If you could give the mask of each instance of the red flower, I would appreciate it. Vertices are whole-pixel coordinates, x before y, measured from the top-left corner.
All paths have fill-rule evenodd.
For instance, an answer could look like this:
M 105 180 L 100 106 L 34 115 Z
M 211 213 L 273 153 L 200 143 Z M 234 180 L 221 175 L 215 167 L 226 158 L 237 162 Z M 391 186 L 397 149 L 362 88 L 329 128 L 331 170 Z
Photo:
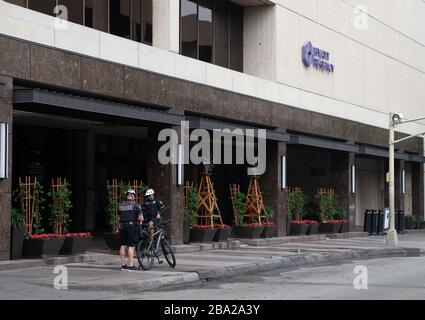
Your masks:
M 86 237 L 91 236 L 91 234 L 87 232 L 88 233 L 83 233 L 65 234 L 47 234 L 33 235 L 29 238 L 32 239 L 50 239 L 66 237 L 72 237 L 70 238 L 79 237 Z
M 38 235 L 33 235 L 29 238 L 32 239 L 51 239 L 64 237 L 64 235 L 56 234 L 42 234 Z
M 65 235 L 65 237 L 70 238 L 71 238 L 88 237 L 92 235 L 88 232 L 84 233 L 69 233 Z
M 330 220 L 326 221 L 323 221 L 323 223 L 328 224 L 342 224 L 344 220 Z
M 191 227 L 194 229 L 212 229 L 211 225 L 196 225 Z
M 261 227 L 265 225 L 261 223 L 253 223 L 245 225 L 247 227 Z
M 276 224 L 273 222 L 266 222 L 262 224 L 265 226 L 273 226 Z
M 215 223 L 214 228 L 226 229 L 230 229 L 231 227 L 228 225 L 224 224 L 220 225 L 221 224 L 216 224 Z

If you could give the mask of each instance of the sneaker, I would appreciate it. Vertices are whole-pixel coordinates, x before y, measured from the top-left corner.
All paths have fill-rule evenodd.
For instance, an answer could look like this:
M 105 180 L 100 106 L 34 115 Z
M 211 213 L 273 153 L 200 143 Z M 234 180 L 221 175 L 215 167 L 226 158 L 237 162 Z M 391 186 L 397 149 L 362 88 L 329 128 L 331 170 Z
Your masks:
M 124 271 L 128 269 L 128 266 L 126 265 L 122 265 L 121 267 L 121 271 Z
M 132 267 L 127 267 L 126 271 L 131 272 L 138 271 L 138 269 L 134 266 L 130 266 Z

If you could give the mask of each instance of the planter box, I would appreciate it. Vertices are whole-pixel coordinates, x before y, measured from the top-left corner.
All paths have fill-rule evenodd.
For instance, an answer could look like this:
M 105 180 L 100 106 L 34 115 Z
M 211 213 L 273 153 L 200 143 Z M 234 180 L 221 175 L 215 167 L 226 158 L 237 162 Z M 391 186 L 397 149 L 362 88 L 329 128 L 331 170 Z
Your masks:
M 306 234 L 309 235 L 313 235 L 318 234 L 319 230 L 319 225 L 318 223 L 316 224 L 308 224 L 308 228 Z
M 307 224 L 292 224 L 291 227 L 291 236 L 301 236 L 306 235 L 307 231 L 309 227 L 309 225 Z
M 421 227 L 419 228 L 424 229 L 425 229 L 425 222 L 421 222 Z
M 223 242 L 227 241 L 232 231 L 232 228 L 216 228 L 216 233 L 213 240 L 215 242 Z
M 323 234 L 327 234 L 338 233 L 341 227 L 341 223 L 334 223 L 336 224 L 330 223 L 320 223 L 319 228 L 319 233 Z
M 236 237 L 239 238 L 253 239 L 257 239 L 260 238 L 264 229 L 264 226 L 258 227 L 237 226 L 236 226 L 233 229 Z
M 58 256 L 65 241 L 65 237 L 60 238 L 44 239 L 25 239 L 24 243 L 23 254 L 24 258 L 44 258 L 50 256 Z
M 339 233 L 345 233 L 349 232 L 349 223 L 342 223 L 340 228 Z
M 288 216 L 287 215 L 286 224 L 286 235 L 289 236 L 290 236 L 291 232 L 291 225 L 292 219 Z
M 20 259 L 22 258 L 24 242 L 25 238 L 25 229 L 24 227 L 22 228 L 12 228 L 12 232 L 11 237 L 12 241 L 11 246 L 11 260 L 15 260 Z
M 113 251 L 119 250 L 121 246 L 120 243 L 120 234 L 119 232 L 117 233 L 105 233 L 104 236 L 104 240 L 108 248 Z
M 184 219 L 183 228 L 183 244 L 189 244 L 190 242 L 190 237 L 191 227 L 190 223 L 185 220 Z
M 69 237 L 65 238 L 65 241 L 60 252 L 60 254 L 65 255 L 80 254 L 86 252 L 92 239 L 91 235 L 86 237 L 72 237 L 74 238 Z
M 217 229 L 197 229 L 194 228 L 190 229 L 190 242 L 202 242 L 200 243 L 208 242 L 212 242 L 216 233 Z
M 276 237 L 277 235 L 277 226 L 273 225 L 274 226 L 264 226 L 264 229 L 261 235 L 261 238 L 269 238 Z

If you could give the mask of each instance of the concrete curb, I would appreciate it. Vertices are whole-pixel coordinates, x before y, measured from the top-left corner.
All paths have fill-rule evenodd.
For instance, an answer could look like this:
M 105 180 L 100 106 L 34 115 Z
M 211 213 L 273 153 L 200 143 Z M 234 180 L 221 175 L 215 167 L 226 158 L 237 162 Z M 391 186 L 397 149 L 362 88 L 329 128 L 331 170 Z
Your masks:
M 100 291 L 116 293 L 136 293 L 144 291 L 159 289 L 166 287 L 168 288 L 199 283 L 201 280 L 197 272 L 182 273 L 184 274 L 165 276 L 159 278 L 135 280 L 123 283 L 122 280 L 118 279 L 114 281 L 108 281 L 108 284 L 104 284 L 96 282 L 86 282 L 83 284 L 69 284 L 69 290 L 88 291 Z
M 425 254 L 424 250 L 417 248 L 398 248 L 367 249 L 363 250 L 348 250 L 343 252 L 331 253 L 310 253 L 287 257 L 276 258 L 262 262 L 248 264 L 228 267 L 218 268 L 210 270 L 203 270 L 198 272 L 201 280 L 208 280 L 221 279 L 250 274 L 270 271 L 280 269 L 289 269 L 304 266 L 312 266 L 359 259 L 368 259 L 386 257 L 395 257 L 420 256 Z
M 270 238 L 252 239 L 238 239 L 242 243 L 251 246 L 266 246 L 296 242 L 309 242 L 325 240 L 328 238 L 333 239 L 339 239 L 360 238 L 364 238 L 368 236 L 368 234 L 364 232 L 347 232 L 349 233 L 327 234 L 320 234 L 305 236 L 291 236 Z
M 112 256 L 107 253 L 100 254 L 94 253 L 87 253 L 85 254 L 76 255 L 68 256 L 58 256 L 49 258 L 41 259 L 10 260 L 0 262 L 0 271 L 6 271 L 16 269 L 22 269 L 38 267 L 53 266 L 74 263 L 97 261 L 108 259 Z

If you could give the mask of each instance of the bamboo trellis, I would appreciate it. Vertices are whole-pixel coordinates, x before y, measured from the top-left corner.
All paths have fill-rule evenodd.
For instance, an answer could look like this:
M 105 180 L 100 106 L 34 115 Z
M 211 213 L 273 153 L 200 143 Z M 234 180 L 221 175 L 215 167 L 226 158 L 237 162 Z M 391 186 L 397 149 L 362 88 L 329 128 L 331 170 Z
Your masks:
M 299 187 L 295 187 L 287 186 L 284 191 L 285 192 L 285 196 L 287 205 L 288 205 L 288 197 L 290 193 L 299 191 L 303 190 Z M 287 214 L 291 217 L 297 219 L 295 220 L 299 220 L 300 219 L 299 214 L 295 214 L 295 216 L 294 217 L 293 212 L 288 212 Z
M 210 224 L 212 228 L 214 225 L 214 218 L 218 218 L 220 225 L 223 225 L 221 214 L 218 205 L 210 175 L 207 171 L 204 171 L 202 175 L 198 190 L 198 213 L 197 220 L 200 225 L 205 225 Z
M 56 182 L 53 178 L 52 181 L 52 196 L 54 204 L 59 208 L 62 208 L 61 213 L 57 216 L 53 218 L 53 230 L 55 234 L 63 234 L 64 215 L 63 210 L 63 201 L 56 196 L 57 192 L 63 187 L 66 186 L 67 182 L 65 178 L 62 182 L 62 178 L 56 178 Z
M 122 180 L 118 181 L 119 180 L 114 178 L 111 181 L 107 180 L 107 188 L 111 193 L 111 199 L 112 203 L 116 204 L 114 209 L 115 221 L 118 221 L 118 205 L 126 200 L 125 192 L 120 192 L 119 187 L 121 185 L 126 185 L 130 188 L 136 191 L 135 197 L 135 201 L 142 205 L 144 201 L 144 195 L 140 193 L 140 189 L 143 184 L 142 180 L 133 180 L 126 183 Z M 116 224 L 114 232 L 118 232 L 118 226 Z
M 187 209 L 188 207 L 188 201 L 189 193 L 189 189 L 193 187 L 193 182 L 186 181 L 184 185 L 184 209 Z
M 234 184 L 230 184 L 229 188 L 231 201 L 232 202 L 232 206 L 234 218 L 234 222 L 237 227 L 239 224 L 239 212 L 235 205 L 236 203 L 236 198 L 237 196 L 240 192 L 240 185 L 238 184 L 232 183 Z
M 27 235 L 32 235 L 33 223 L 34 216 L 36 212 L 37 206 L 35 195 L 35 191 L 37 179 L 32 180 L 31 176 L 25 176 L 25 182 L 22 182 L 21 176 L 19 179 L 19 188 L 21 196 L 20 201 L 21 201 L 21 205 L 25 219 L 25 225 Z
M 245 208 L 247 213 L 242 217 L 248 219 L 248 223 L 254 223 L 258 222 L 261 225 L 264 221 L 268 222 L 268 219 L 264 205 L 263 198 L 261 193 L 257 176 L 252 176 L 249 185 L 247 194 Z
M 317 192 L 317 194 L 324 195 L 328 195 L 329 197 L 333 197 L 335 194 L 335 190 L 332 188 L 319 188 Z M 322 221 L 324 218 L 324 212 L 320 212 L 320 217 Z

